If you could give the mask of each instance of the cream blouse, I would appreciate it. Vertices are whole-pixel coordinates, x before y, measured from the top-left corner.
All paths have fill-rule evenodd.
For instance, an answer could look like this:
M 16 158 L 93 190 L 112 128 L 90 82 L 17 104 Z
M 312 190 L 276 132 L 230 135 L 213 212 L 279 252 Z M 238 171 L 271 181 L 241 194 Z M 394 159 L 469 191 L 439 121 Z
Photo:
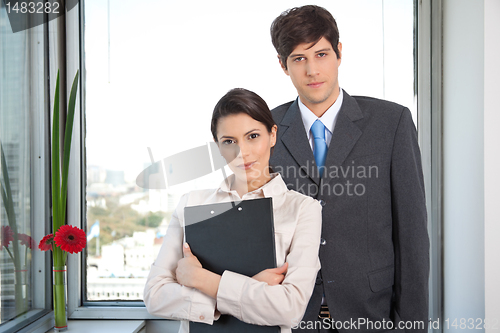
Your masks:
M 304 315 L 320 266 L 318 255 L 321 231 L 321 205 L 316 200 L 287 188 L 279 173 L 273 173 L 270 181 L 258 189 L 244 195 L 241 199 L 236 191 L 229 190 L 234 179 L 234 175 L 230 176 L 218 189 L 193 191 L 183 196 L 173 215 L 157 259 L 153 264 L 147 280 L 144 292 L 144 301 L 149 313 L 164 318 L 182 320 L 179 332 L 188 332 L 188 321 L 193 321 L 211 324 L 222 314 L 229 314 L 247 323 L 272 326 L 281 326 L 281 332 L 291 332 L 291 327 L 297 325 Z M 193 288 L 182 286 L 177 283 L 175 275 L 177 263 L 183 256 L 182 246 L 184 239 L 184 207 L 205 204 L 261 198 L 272 197 L 275 229 L 276 261 L 279 268 L 286 261 L 289 265 L 285 278 L 280 285 L 272 286 L 243 275 L 228 271 L 222 274 L 216 300 Z

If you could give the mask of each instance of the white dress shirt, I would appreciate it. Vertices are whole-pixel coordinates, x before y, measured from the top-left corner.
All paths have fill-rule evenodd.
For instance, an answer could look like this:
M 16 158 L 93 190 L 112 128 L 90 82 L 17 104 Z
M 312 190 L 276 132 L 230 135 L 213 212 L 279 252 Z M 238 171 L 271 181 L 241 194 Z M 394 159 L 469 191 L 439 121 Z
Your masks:
M 321 232 L 321 204 L 310 197 L 288 189 L 278 173 L 273 173 L 270 181 L 261 187 L 240 197 L 236 191 L 230 189 L 235 176 L 232 175 L 215 190 L 205 190 L 193 191 L 183 196 L 174 212 L 158 256 L 152 267 L 145 286 L 144 301 L 148 311 L 154 315 L 170 319 L 182 320 L 179 332 L 189 332 L 188 320 L 211 324 L 219 318 L 220 313 L 229 314 L 247 323 L 281 327 L 281 332 L 291 332 L 291 327 L 297 325 L 304 315 L 309 299 L 312 293 L 320 266 L 318 255 Z M 281 285 L 272 286 L 243 275 L 228 271 L 222 274 L 216 300 L 193 288 L 182 286 L 177 283 L 175 276 L 178 261 L 183 257 L 182 246 L 184 239 L 184 207 L 204 204 L 262 198 L 272 196 L 275 233 L 276 257 L 277 267 L 282 266 L 286 260 L 290 266 Z
M 314 139 L 313 135 L 311 131 L 311 127 L 315 121 L 319 119 L 325 127 L 325 140 L 328 147 L 329 147 L 337 118 L 339 112 L 342 104 L 343 98 L 343 91 L 340 87 L 340 92 L 338 97 L 332 106 L 319 118 L 306 106 L 302 102 L 299 96 L 298 100 L 298 104 L 305 130 L 312 150 L 314 151 Z

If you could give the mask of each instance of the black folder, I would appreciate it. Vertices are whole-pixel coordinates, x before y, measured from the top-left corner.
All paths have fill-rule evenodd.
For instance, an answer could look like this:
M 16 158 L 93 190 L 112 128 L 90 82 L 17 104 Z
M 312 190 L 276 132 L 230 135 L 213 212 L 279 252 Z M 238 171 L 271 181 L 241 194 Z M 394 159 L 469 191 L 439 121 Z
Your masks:
M 259 199 L 185 207 L 185 229 L 186 241 L 190 246 L 193 253 L 197 257 L 204 268 L 221 275 L 226 270 L 242 274 L 248 276 L 252 276 L 265 269 L 276 267 L 276 257 L 272 203 L 272 198 Z M 279 326 L 263 326 L 247 324 L 229 315 L 221 315 L 221 317 L 211 325 L 203 323 L 190 322 L 190 333 L 207 333 L 211 332 L 226 333 L 275 333 L 280 331 Z

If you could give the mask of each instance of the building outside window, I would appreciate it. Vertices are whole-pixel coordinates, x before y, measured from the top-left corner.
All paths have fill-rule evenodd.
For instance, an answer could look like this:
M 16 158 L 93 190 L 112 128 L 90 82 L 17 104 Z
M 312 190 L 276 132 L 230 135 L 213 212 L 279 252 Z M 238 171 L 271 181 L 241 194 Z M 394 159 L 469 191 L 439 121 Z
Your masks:
M 86 219 L 89 238 L 86 272 L 86 300 L 93 304 L 98 301 L 141 301 L 143 288 L 149 270 L 158 253 L 171 216 L 181 195 L 193 189 L 217 187 L 224 177 L 220 171 L 160 190 L 140 188 L 136 182 L 137 176 L 151 163 L 211 142 L 210 117 L 217 100 L 233 87 L 243 87 L 254 91 L 263 97 L 271 108 L 296 98 L 296 91 L 280 67 L 270 39 L 269 29 L 272 20 L 284 10 L 302 4 L 297 1 L 259 1 L 250 3 L 229 1 L 185 3 L 174 1 L 148 1 L 139 6 L 134 1 L 115 1 L 85 0 L 84 44 L 86 77 L 86 134 Z M 343 56 L 339 79 L 341 87 L 353 95 L 365 95 L 392 100 L 410 108 L 416 121 L 414 66 L 414 5 L 412 0 L 365 1 L 360 2 L 340 1 L 320 1 L 315 3 L 330 10 L 338 21 L 343 49 Z

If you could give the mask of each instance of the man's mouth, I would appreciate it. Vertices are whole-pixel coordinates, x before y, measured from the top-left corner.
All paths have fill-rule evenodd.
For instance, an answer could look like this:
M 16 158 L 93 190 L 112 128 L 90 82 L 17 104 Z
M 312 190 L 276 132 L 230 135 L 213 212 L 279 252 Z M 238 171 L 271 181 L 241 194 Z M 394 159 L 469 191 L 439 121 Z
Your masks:
M 318 88 L 322 86 L 324 82 L 311 82 L 313 83 L 308 83 L 307 86 L 313 88 Z

